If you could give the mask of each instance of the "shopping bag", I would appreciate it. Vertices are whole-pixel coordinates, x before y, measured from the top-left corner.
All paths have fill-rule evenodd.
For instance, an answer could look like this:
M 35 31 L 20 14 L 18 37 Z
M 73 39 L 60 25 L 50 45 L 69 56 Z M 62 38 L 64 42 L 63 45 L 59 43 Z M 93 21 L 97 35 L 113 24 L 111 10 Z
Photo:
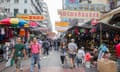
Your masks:
M 9 67 L 11 64 L 11 59 L 10 57 L 6 63 L 6 67 Z
M 11 61 L 10 66 L 13 66 L 14 62 L 14 59 L 12 57 Z

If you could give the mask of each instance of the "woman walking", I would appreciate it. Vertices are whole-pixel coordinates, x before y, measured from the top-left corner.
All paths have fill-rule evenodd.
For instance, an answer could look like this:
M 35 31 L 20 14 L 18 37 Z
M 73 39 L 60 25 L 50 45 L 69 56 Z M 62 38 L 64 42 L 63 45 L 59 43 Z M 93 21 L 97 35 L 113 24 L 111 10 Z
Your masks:
M 64 67 L 66 54 L 67 54 L 66 51 L 66 43 L 64 42 L 62 42 L 60 48 L 61 46 L 60 53 L 60 57 L 63 68 Z

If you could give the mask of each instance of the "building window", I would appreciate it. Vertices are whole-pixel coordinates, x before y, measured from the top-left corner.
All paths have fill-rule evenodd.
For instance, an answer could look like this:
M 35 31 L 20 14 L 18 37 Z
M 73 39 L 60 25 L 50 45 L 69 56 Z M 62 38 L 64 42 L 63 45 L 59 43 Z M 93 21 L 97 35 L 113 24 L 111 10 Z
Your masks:
M 19 0 L 14 0 L 14 3 L 19 3 Z
M 24 3 L 27 3 L 27 0 L 24 0 Z
M 5 12 L 7 12 L 7 9 L 5 9 Z
M 7 0 L 8 4 L 10 1 L 11 0 Z
M 24 14 L 27 14 L 27 9 L 24 9 Z
M 11 11 L 9 10 L 11 9 L 7 8 L 6 7 L 5 12 L 9 12 L 8 13 Z
M 1 0 L 0 2 L 3 3 L 4 1 L 5 0 Z
M 15 16 L 19 13 L 19 9 L 14 9 L 14 16 Z

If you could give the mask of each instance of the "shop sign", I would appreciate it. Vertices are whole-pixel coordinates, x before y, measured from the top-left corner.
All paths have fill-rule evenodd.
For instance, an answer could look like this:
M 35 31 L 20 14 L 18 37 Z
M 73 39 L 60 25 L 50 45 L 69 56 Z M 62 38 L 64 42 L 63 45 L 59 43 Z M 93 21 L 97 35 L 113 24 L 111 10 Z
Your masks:
M 55 22 L 55 26 L 63 26 L 61 27 L 69 26 L 69 22 Z
M 101 14 L 99 13 L 101 12 L 93 11 L 82 11 L 68 10 L 59 10 L 58 13 L 59 14 L 61 18 L 77 18 L 81 19 L 79 18 L 84 19 L 100 19 Z
M 57 26 L 55 27 L 56 31 L 61 32 L 63 32 L 70 28 L 69 26 L 67 27 Z
M 41 15 L 29 15 L 19 14 L 18 13 L 17 18 L 20 18 L 26 20 L 39 21 L 45 20 L 45 17 Z

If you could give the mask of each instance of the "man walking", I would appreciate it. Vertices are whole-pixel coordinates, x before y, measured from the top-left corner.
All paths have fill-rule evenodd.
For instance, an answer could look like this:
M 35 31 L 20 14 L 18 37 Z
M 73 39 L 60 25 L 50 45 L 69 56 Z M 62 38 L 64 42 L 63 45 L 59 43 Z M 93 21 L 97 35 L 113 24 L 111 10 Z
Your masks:
M 68 45 L 68 50 L 70 61 L 70 62 L 72 66 L 71 68 L 73 68 L 75 66 L 74 62 L 77 51 L 77 47 L 78 49 L 76 42 L 75 44 L 75 40 L 73 39 L 71 39 L 71 41 Z
M 37 64 L 38 64 L 38 72 L 40 72 L 40 56 L 41 50 L 41 46 L 38 42 L 36 37 L 33 38 L 33 42 L 30 46 L 31 50 L 31 63 L 30 72 L 34 72 L 34 65 Z
M 44 50 L 43 54 L 45 55 L 49 55 L 49 51 L 50 45 L 49 41 L 46 39 L 43 44 Z
M 18 37 L 17 39 L 17 43 L 13 46 L 15 47 L 13 48 L 11 57 L 15 60 L 16 68 L 16 72 L 20 72 L 21 65 L 22 57 L 24 56 L 26 58 L 25 46 L 22 42 L 20 37 Z

